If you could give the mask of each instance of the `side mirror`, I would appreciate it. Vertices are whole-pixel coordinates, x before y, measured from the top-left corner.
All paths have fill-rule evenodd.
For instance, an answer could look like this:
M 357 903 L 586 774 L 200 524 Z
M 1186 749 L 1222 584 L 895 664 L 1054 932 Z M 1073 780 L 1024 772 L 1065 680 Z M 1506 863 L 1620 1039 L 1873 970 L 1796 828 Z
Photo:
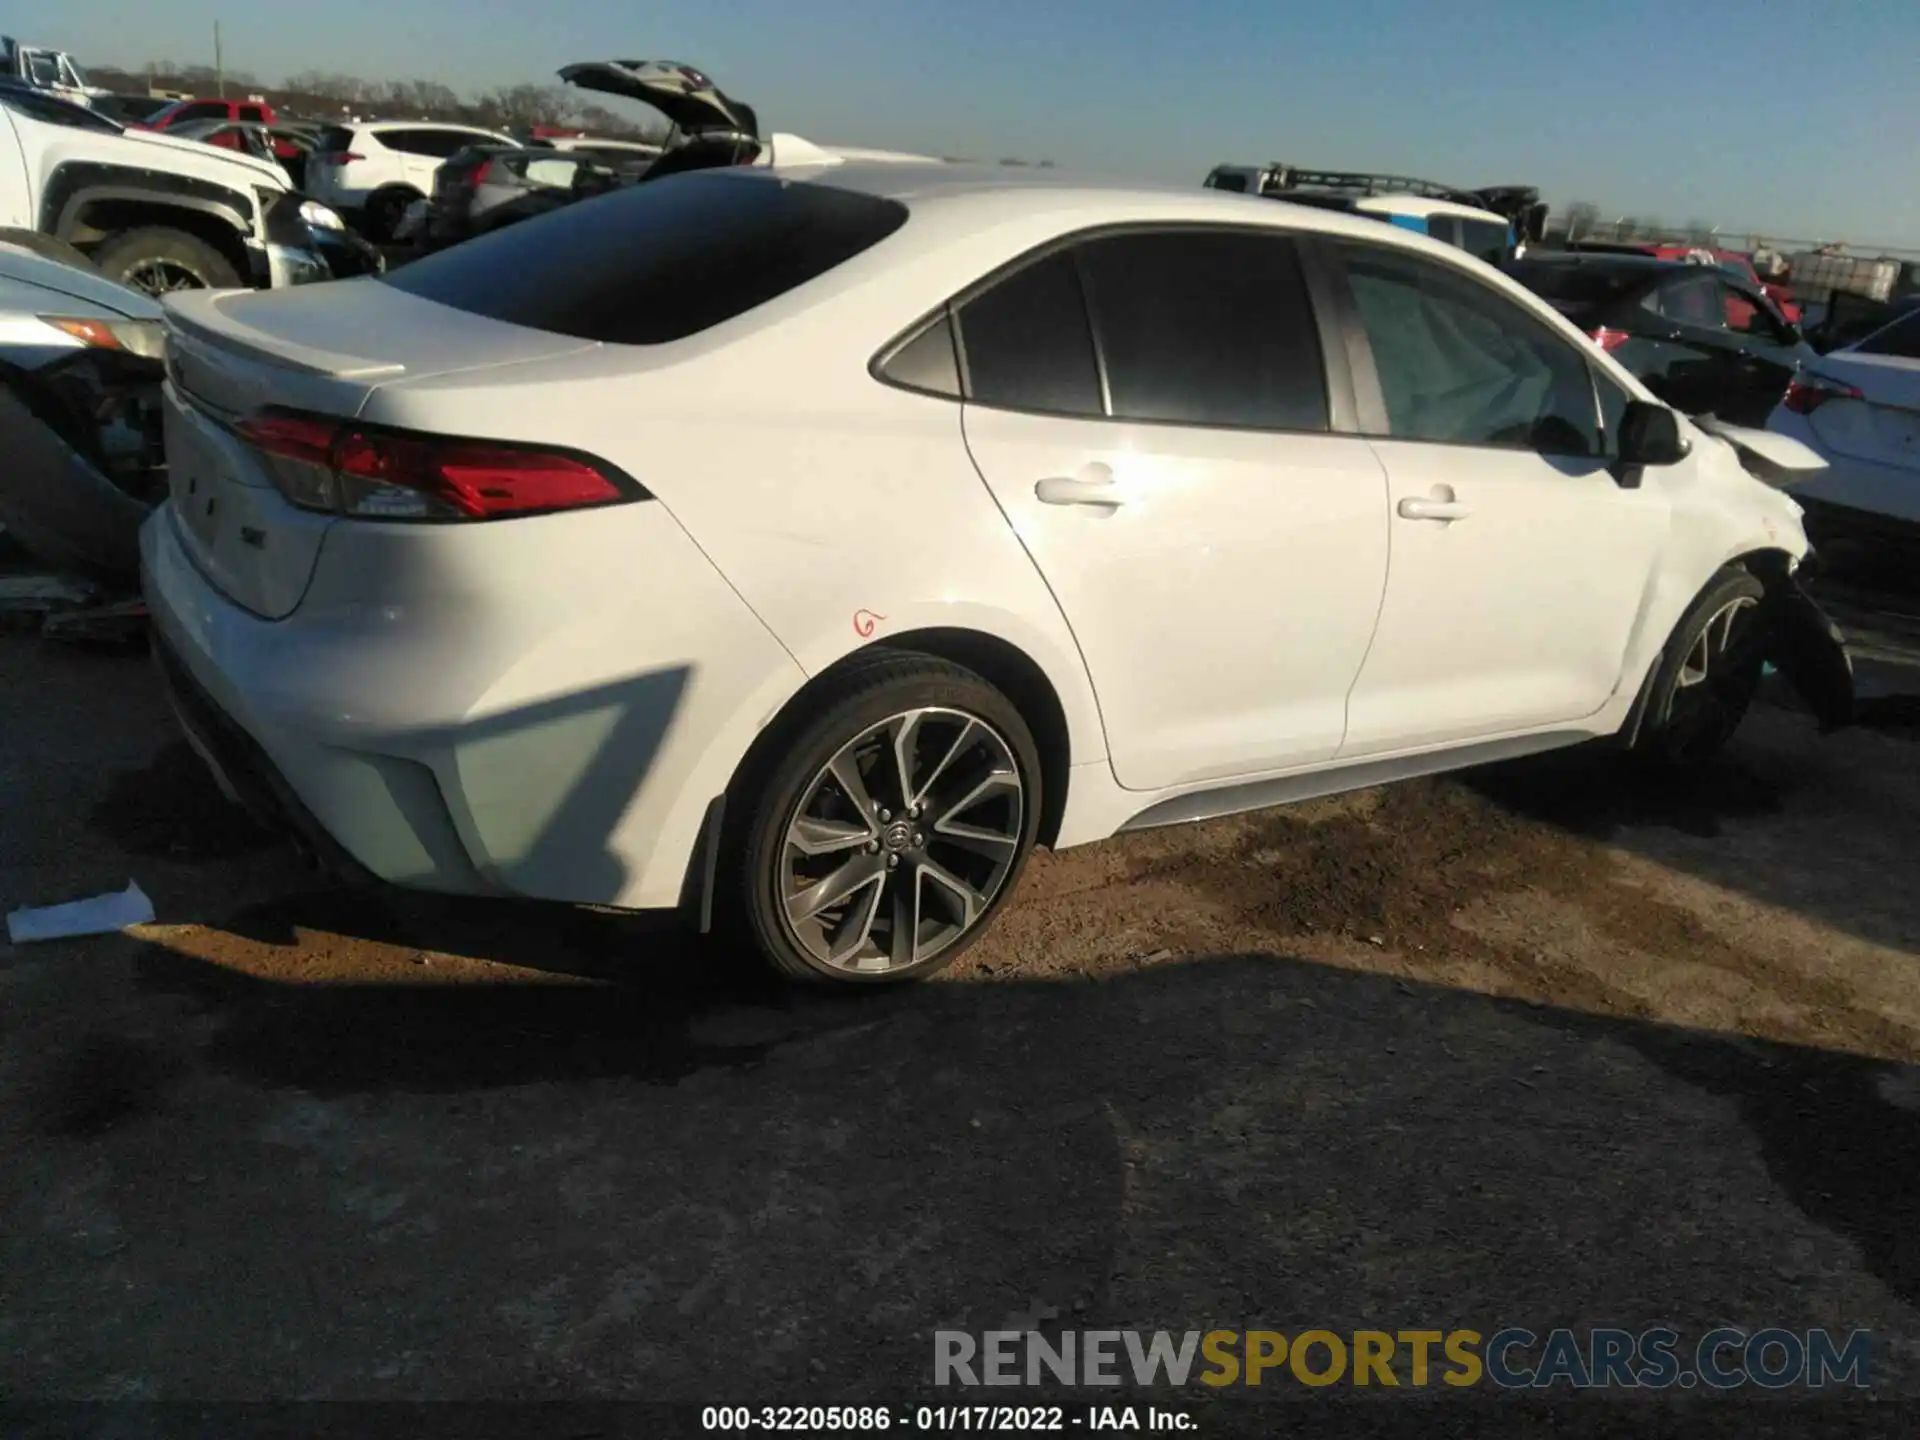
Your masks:
M 1669 466 L 1686 457 L 1690 447 L 1682 437 L 1677 414 L 1669 407 L 1636 400 L 1628 404 L 1620 428 L 1618 454 L 1622 467 Z

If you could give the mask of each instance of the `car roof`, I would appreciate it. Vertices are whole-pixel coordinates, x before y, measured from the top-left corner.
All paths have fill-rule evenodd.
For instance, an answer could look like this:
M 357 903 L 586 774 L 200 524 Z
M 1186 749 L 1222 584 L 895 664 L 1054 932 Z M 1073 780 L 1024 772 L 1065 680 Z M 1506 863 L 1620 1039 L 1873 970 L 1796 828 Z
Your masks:
M 496 135 L 502 133 L 483 126 L 456 122 L 392 120 L 360 121 L 354 128 L 371 131 L 390 129 L 417 129 L 440 130 Z
M 739 175 L 824 184 L 918 206 L 981 205 L 1029 205 L 1046 208 L 1082 203 L 1120 209 L 1131 199 L 1158 213 L 1172 200 L 1193 219 L 1311 230 L 1375 241 L 1390 239 L 1391 243 L 1432 245 L 1452 256 L 1455 248 L 1383 226 L 1377 218 L 1303 205 L 1275 205 L 1275 199 L 1179 183 L 1141 181 L 1045 167 L 1024 167 L 945 162 L 885 161 L 852 159 L 840 163 L 738 170 Z

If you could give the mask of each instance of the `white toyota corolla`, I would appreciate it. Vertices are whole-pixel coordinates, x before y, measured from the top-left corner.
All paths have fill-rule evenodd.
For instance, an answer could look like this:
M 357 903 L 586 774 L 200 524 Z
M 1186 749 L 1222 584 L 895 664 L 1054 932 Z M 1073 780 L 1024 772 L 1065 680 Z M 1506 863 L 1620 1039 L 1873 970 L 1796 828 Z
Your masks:
M 1796 505 L 1749 475 L 1733 443 L 1679 418 L 1533 296 L 1460 251 L 1368 219 L 1211 191 L 1112 186 L 951 166 L 849 163 L 800 172 L 711 171 L 629 188 L 370 279 L 268 295 L 195 294 L 171 302 L 167 433 L 173 496 L 142 533 L 157 648 L 191 737 L 231 796 L 282 819 L 339 866 L 407 887 L 689 912 L 740 933 L 790 976 L 860 982 L 919 976 L 954 958 L 1006 898 L 1028 852 L 1614 735 L 1668 761 L 1706 756 L 1732 733 L 1800 593 L 1792 572 L 1807 550 Z

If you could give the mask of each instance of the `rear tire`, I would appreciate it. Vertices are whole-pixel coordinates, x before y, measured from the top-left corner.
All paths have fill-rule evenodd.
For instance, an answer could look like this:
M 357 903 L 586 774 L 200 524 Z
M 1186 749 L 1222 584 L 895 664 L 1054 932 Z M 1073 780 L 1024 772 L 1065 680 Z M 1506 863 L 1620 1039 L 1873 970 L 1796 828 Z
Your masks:
M 195 235 L 169 227 L 144 227 L 114 235 L 94 250 L 92 258 L 99 270 L 109 279 L 151 296 L 178 290 L 240 287 L 243 282 L 233 263 L 213 245 Z
M 979 937 L 1015 886 L 1037 833 L 1043 801 L 1038 750 L 1023 716 L 1003 694 L 973 672 L 935 657 L 881 649 L 834 678 L 806 703 L 807 716 L 773 737 L 730 794 L 716 920 L 785 978 L 847 987 L 917 980 L 947 966 Z
M 1686 768 L 1710 760 L 1724 748 L 1749 710 L 1760 683 L 1764 661 L 1759 641 L 1764 587 L 1754 575 L 1737 565 L 1721 569 L 1679 621 L 1656 667 L 1633 754 L 1661 768 Z

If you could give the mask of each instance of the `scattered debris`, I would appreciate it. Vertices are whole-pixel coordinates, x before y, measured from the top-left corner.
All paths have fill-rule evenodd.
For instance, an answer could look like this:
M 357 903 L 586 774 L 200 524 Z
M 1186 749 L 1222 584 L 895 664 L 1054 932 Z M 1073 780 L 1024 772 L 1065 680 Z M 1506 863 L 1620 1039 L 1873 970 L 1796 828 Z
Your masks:
M 95 598 L 95 588 L 82 582 L 48 574 L 0 576 L 0 610 L 15 612 L 47 613 L 66 607 L 85 605 Z
M 24 907 L 10 913 L 7 920 L 9 939 L 16 944 L 82 935 L 117 932 L 130 926 L 151 923 L 156 917 L 151 901 L 133 880 L 126 890 L 45 907 Z
M 49 614 L 40 631 L 45 638 L 73 643 L 132 645 L 144 640 L 150 613 L 144 600 L 137 597 L 82 609 Z

